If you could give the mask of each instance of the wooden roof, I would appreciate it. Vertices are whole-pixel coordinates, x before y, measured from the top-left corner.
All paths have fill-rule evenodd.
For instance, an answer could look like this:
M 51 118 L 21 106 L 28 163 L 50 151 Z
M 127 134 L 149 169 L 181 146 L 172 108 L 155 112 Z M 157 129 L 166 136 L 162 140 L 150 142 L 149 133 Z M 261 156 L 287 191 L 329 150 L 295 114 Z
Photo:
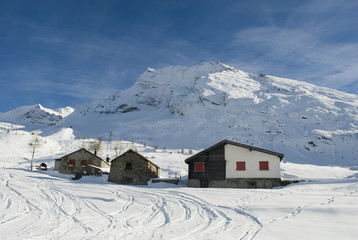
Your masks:
M 133 149 L 129 149 L 129 150 L 117 157 L 110 162 L 112 162 L 117 160 L 121 157 L 128 153 L 133 153 L 137 155 L 142 159 L 149 162 L 153 165 L 159 169 L 160 169 L 160 167 L 149 160 L 142 155 L 137 152 L 132 150 Z
M 188 163 L 194 159 L 206 153 L 219 146 L 228 144 L 244 148 L 249 149 L 250 151 L 252 150 L 265 153 L 267 154 L 274 155 L 280 158 L 280 162 L 283 159 L 284 155 L 284 154 L 272 151 L 265 149 L 243 144 L 236 142 L 228 140 L 223 140 L 216 144 L 190 157 L 185 160 L 185 163 Z

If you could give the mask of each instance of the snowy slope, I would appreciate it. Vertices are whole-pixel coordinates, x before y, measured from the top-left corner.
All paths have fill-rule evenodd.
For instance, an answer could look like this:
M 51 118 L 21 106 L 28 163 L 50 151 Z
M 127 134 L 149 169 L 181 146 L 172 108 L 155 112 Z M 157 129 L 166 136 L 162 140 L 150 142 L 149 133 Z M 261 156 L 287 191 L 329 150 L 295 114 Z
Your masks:
M 75 110 L 71 107 L 59 108 L 54 110 L 50 109 L 44 107 L 39 104 L 36 105 L 26 106 L 20 107 L 5 113 L 0 113 L 0 121 L 8 122 L 13 123 L 27 124 L 44 125 L 55 125 L 57 122 L 71 114 Z
M 134 85 L 116 95 L 78 107 L 75 111 L 71 108 L 53 110 L 44 108 L 40 105 L 22 107 L 6 113 L 0 113 L 0 121 L 23 125 L 33 130 L 39 128 L 48 136 L 62 128 L 72 128 L 76 137 L 88 137 L 109 139 L 109 131 L 113 132 L 112 139 L 122 139 L 170 148 L 203 149 L 224 139 L 232 140 L 284 153 L 286 161 L 322 165 L 358 166 L 358 96 L 298 81 L 259 74 L 250 74 L 221 63 L 206 62 L 192 67 L 175 66 L 157 70 L 150 68 L 140 76 Z
M 71 180 L 72 175 L 65 175 L 51 170 L 55 159 L 88 144 L 94 139 L 76 139 L 71 128 L 60 129 L 55 133 L 41 138 L 43 143 L 38 149 L 35 156 L 35 167 L 44 161 L 50 166 L 50 170 L 46 171 L 37 170 L 29 171 L 31 154 L 26 146 L 31 134 L 21 126 L 12 126 L 7 123 L 0 123 L 0 230 L 2 239 L 139 239 L 147 240 L 186 239 L 256 239 L 299 239 L 348 240 L 355 239 L 358 233 L 356 225 L 358 218 L 358 171 L 346 168 L 282 163 L 281 170 L 283 179 L 310 179 L 311 181 L 274 189 L 198 189 L 186 188 L 187 167 L 183 160 L 191 155 L 173 149 L 156 149 L 136 143 L 122 141 L 123 152 L 130 147 L 136 147 L 139 152 L 160 166 L 162 177 L 170 177 L 177 172 L 183 177 L 180 185 L 160 184 L 151 184 L 147 186 L 132 186 L 109 183 L 106 175 L 100 177 L 86 176 L 76 181 Z M 111 148 L 107 148 L 108 142 L 105 142 L 101 155 L 115 155 L 114 141 Z
M 158 70 L 150 69 L 142 75 L 134 86 L 114 96 L 80 107 L 67 116 L 72 110 L 65 111 L 45 109 L 41 105 L 20 108 L 0 115 L 0 231 L 2 239 L 151 239 L 155 240 L 176 239 L 279 239 L 348 240 L 355 239 L 358 234 L 358 168 L 349 166 L 357 166 L 357 96 L 315 86 L 301 82 L 269 76 L 258 76 L 243 72 L 223 64 L 205 63 L 191 68 L 175 67 Z M 189 147 L 195 152 L 222 139 L 227 138 L 285 153 L 285 158 L 281 165 L 281 178 L 286 179 L 299 179 L 307 181 L 275 189 L 196 189 L 186 188 L 187 166 L 183 161 L 190 156 Z M 76 182 L 70 176 L 53 171 L 54 159 L 83 147 L 88 147 L 93 140 L 88 138 L 102 136 L 107 140 L 111 129 L 113 133 L 112 142 L 105 141 L 99 155 L 103 158 L 108 154 L 112 158 L 121 153 L 132 147 L 161 167 L 161 177 L 181 176 L 180 185 L 154 184 L 147 186 L 128 186 L 109 183 L 106 174 L 100 177 L 86 176 Z M 32 129 L 41 129 L 42 145 L 36 150 L 35 167 L 45 161 L 51 169 L 29 171 L 31 154 L 27 146 Z M 160 145 L 157 151 L 152 147 L 156 144 Z M 341 165 L 337 166 L 322 166 L 318 165 Z
M 250 74 L 221 63 L 206 62 L 194 67 L 175 66 L 157 70 L 150 68 L 140 76 L 134 86 L 115 95 L 77 108 L 75 112 L 61 122 L 61 126 L 66 127 L 72 126 L 76 136 L 108 137 L 109 131 L 113 131 L 113 137 L 173 148 L 186 148 L 199 149 L 207 147 L 223 139 L 228 139 L 285 153 L 286 161 L 324 165 L 358 166 L 358 96 L 298 81 L 270 76 Z

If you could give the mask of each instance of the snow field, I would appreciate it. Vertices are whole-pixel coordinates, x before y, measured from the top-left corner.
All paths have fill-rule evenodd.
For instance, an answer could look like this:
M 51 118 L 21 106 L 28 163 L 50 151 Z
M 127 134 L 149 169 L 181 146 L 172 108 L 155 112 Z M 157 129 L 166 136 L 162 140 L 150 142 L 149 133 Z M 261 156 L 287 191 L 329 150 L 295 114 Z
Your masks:
M 1 185 L 0 189 L 1 215 L 0 230 L 7 239 L 66 239 L 74 237 L 84 239 L 282 239 L 286 239 L 288 233 L 291 239 L 354 239 L 357 233 L 356 223 L 358 214 L 358 179 L 338 180 L 330 183 L 324 182 L 295 184 L 284 188 L 270 190 L 256 189 L 252 190 L 242 189 L 194 189 L 163 184 L 156 187 L 154 183 L 148 187 L 118 185 L 107 182 L 106 176 L 98 177 L 85 177 L 78 181 L 71 180 L 70 176 L 51 171 L 44 172 L 40 171 L 31 172 L 23 169 L 8 169 L 0 168 Z
M 304 182 L 270 190 L 264 189 L 202 189 L 186 188 L 187 167 L 183 160 L 189 156 L 186 149 L 183 155 L 180 150 L 167 149 L 164 151 L 161 146 L 155 153 L 153 148 L 140 144 L 123 141 L 123 151 L 131 147 L 137 148 L 139 152 L 161 167 L 161 177 L 172 177 L 176 172 L 182 176 L 181 185 L 159 184 L 150 184 L 146 186 L 135 186 L 119 185 L 107 182 L 107 175 L 99 176 L 86 176 L 76 182 L 71 179 L 72 175 L 64 175 L 52 170 L 44 171 L 39 170 L 29 171 L 31 153 L 27 149 L 27 143 L 31 133 L 21 129 L 7 133 L 8 125 L 0 122 L 0 231 L 3 239 L 67 239 L 71 238 L 88 239 L 286 239 L 355 239 L 358 234 L 358 187 L 357 170 L 336 166 L 318 166 L 307 164 L 282 163 L 282 178 L 287 179 L 310 179 Z M 52 168 L 55 158 L 76 150 L 92 140 L 75 139 L 71 129 L 63 129 L 58 132 L 42 137 L 44 143 L 38 150 L 35 156 L 35 167 L 44 161 Z M 106 142 L 103 142 L 102 156 L 106 155 Z

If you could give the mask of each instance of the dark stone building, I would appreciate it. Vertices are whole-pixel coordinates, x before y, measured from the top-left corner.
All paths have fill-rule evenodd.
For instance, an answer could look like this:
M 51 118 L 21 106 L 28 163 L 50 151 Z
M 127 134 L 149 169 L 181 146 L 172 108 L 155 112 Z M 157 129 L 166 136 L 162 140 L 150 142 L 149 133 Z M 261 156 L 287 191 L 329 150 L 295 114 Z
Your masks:
M 160 167 L 150 161 L 143 156 L 132 150 L 128 150 L 128 151 L 116 158 L 112 160 L 111 165 L 108 181 L 121 184 L 140 185 L 147 185 L 147 182 L 152 178 L 158 178 L 160 174 Z

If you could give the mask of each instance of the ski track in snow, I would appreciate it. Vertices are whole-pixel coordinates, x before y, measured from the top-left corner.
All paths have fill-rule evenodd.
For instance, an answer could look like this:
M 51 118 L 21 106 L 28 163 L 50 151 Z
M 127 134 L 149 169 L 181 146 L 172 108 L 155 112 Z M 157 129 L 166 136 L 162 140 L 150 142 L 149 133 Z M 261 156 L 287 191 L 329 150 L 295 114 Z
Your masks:
M 170 190 L 171 191 L 156 189 L 154 193 L 153 189 L 135 188 L 122 188 L 118 191 L 113 193 L 115 196 L 127 199 L 120 211 L 112 214 L 121 216 L 126 214 L 127 210 L 134 205 L 143 205 L 142 210 L 133 215 L 125 217 L 121 217 L 122 226 L 126 229 L 120 233 L 119 238 L 132 239 L 145 235 L 150 239 L 197 239 L 195 238 L 205 239 L 216 233 L 223 231 L 233 231 L 242 235 L 244 239 L 251 239 L 244 236 L 251 236 L 250 229 L 258 225 L 257 220 L 253 220 L 250 215 L 242 211 L 226 207 L 214 206 L 203 200 L 186 193 Z M 135 202 L 134 199 L 140 199 Z M 245 232 L 241 231 L 248 230 Z
M 68 239 L 71 235 L 78 236 L 83 236 L 83 239 L 215 239 L 215 234 L 221 234 L 225 232 L 240 239 L 252 239 L 262 226 L 259 220 L 254 216 L 242 209 L 213 205 L 206 201 L 190 194 L 184 193 L 185 189 L 148 188 L 116 185 L 112 184 L 100 185 L 101 192 L 110 196 L 107 200 L 112 207 L 108 212 L 100 207 L 106 208 L 106 201 L 101 204 L 94 203 L 102 198 L 96 197 L 85 198 L 70 187 L 74 182 L 61 183 L 68 180 L 58 179 L 49 175 L 39 174 L 24 176 L 24 170 L 1 168 L 0 173 L 1 182 L 0 189 L 1 215 L 0 226 L 0 232 L 5 232 L 9 239 L 44 239 L 43 233 L 52 232 L 46 239 Z
M 105 177 L 88 177 L 73 182 L 68 175 L 63 175 L 50 171 L 46 172 L 38 171 L 31 172 L 18 168 L 1 168 L 0 170 L 0 232 L 8 239 L 68 239 L 74 236 L 83 239 L 225 239 L 236 239 L 249 240 L 258 238 L 263 239 L 268 230 L 276 226 L 294 221 L 300 223 L 305 219 L 309 222 L 309 217 L 315 210 L 320 210 L 326 213 L 338 211 L 347 214 L 341 204 L 345 202 L 353 205 L 350 211 L 354 212 L 356 208 L 354 204 L 355 200 L 358 196 L 357 183 L 356 179 L 348 179 L 341 182 L 329 182 L 305 183 L 276 190 L 204 189 L 196 189 L 176 187 L 153 187 L 119 185 L 106 182 Z M 347 236 L 355 234 L 353 229 Z M 356 217 L 349 215 L 352 221 Z

